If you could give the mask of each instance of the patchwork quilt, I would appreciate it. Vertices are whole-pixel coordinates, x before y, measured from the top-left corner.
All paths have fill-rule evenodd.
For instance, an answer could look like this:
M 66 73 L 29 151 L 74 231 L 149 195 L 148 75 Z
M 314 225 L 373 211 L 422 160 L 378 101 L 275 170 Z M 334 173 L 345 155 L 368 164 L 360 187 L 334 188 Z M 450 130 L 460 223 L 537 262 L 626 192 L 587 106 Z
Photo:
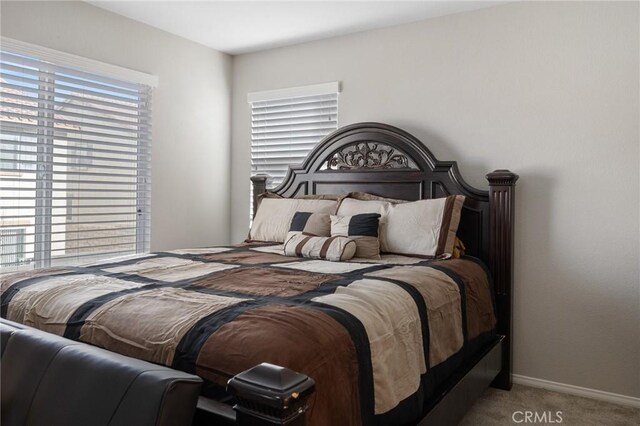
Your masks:
M 238 246 L 180 250 L 133 256 L 90 265 L 41 269 L 1 276 L 1 317 L 113 351 L 196 374 L 207 381 L 209 391 L 221 390 L 232 376 L 261 362 L 271 362 L 306 374 L 316 381 L 316 392 L 308 414 L 310 425 L 339 425 L 381 424 L 400 411 L 409 418 L 420 416 L 426 380 L 440 367 L 463 352 L 468 343 L 493 332 L 495 320 L 490 279 L 484 265 L 474 257 L 437 261 L 385 255 L 381 260 L 355 259 L 349 262 L 333 262 L 283 256 L 282 245 L 244 245 Z

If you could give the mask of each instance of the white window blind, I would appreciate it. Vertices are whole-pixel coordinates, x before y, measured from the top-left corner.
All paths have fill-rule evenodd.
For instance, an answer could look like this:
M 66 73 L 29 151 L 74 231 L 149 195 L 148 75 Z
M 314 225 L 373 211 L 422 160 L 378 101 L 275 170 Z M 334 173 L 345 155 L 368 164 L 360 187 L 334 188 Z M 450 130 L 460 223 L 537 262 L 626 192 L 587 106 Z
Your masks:
M 48 59 L 7 49 L 3 46 L 0 53 L 0 267 L 6 271 L 79 263 L 110 256 L 148 251 L 150 244 L 150 184 L 151 102 L 152 88 L 145 84 L 123 81 L 55 63 Z
M 251 147 L 251 175 L 264 174 L 269 176 L 266 187 L 274 188 L 282 182 L 290 165 L 300 164 L 321 139 L 338 128 L 338 82 L 319 85 L 259 93 L 249 94 L 252 116 Z

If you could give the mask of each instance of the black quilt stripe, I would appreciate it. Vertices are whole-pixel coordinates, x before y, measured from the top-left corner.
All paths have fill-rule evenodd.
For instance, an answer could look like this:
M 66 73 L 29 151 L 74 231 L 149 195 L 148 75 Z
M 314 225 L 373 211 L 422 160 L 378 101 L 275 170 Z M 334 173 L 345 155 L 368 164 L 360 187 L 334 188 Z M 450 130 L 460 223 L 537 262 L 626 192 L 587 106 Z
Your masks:
M 431 265 L 431 268 L 438 270 L 444 273 L 456 283 L 459 289 L 460 295 L 461 310 L 462 316 L 463 338 L 463 344 L 468 341 L 467 319 L 466 300 L 466 289 L 464 281 L 458 274 L 451 270 L 441 265 Z
M 69 319 L 63 336 L 73 340 L 79 340 L 81 329 L 87 317 L 94 311 L 106 303 L 125 295 L 154 289 L 164 287 L 160 284 L 149 284 L 149 285 L 113 292 L 94 298 L 78 307 Z
M 425 358 L 425 362 L 428 370 L 430 368 L 429 359 L 430 327 L 429 326 L 428 315 L 426 303 L 421 293 L 413 286 L 402 281 L 384 277 L 371 276 L 366 278 L 389 282 L 398 286 L 405 290 L 412 298 L 416 306 L 420 316 L 423 342 L 423 351 Z
M 363 425 L 372 425 L 376 424 L 374 391 L 373 378 L 373 371 L 371 361 L 371 351 L 368 337 L 364 325 L 354 316 L 348 312 L 335 306 L 316 302 L 310 302 L 307 306 L 311 308 L 317 309 L 330 316 L 344 327 L 350 335 L 355 347 L 358 360 L 358 378 L 360 398 L 361 419 Z
M 271 304 L 272 302 L 253 300 L 246 300 L 234 305 L 226 307 L 202 318 L 184 335 L 177 346 L 172 365 L 172 368 L 195 374 L 196 368 L 196 361 L 203 346 L 210 336 L 218 330 L 222 326 L 232 321 L 244 312 L 259 307 Z

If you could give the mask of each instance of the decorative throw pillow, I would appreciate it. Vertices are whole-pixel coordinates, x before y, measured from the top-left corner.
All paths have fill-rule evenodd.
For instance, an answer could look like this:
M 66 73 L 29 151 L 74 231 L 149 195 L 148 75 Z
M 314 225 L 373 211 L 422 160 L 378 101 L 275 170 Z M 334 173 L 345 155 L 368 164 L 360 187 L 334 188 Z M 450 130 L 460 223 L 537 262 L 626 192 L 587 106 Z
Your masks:
M 338 204 L 337 200 L 313 199 L 264 198 L 260 202 L 259 207 L 253 221 L 249 236 L 249 241 L 281 242 L 285 241 L 293 217 L 296 212 L 302 212 L 334 214 Z
M 301 232 L 307 235 L 318 236 L 325 236 L 327 237 L 331 235 L 331 221 L 330 214 L 302 212 L 296 212 L 294 215 L 288 232 Z
M 452 255 L 452 258 L 458 259 L 465 255 L 466 248 L 462 241 L 457 237 L 455 239 Z
M 349 216 L 331 216 L 331 236 L 346 236 L 356 241 L 356 250 L 355 257 L 380 259 L 380 243 L 378 237 L 379 219 L 381 214 L 375 213 L 366 213 Z
M 333 261 L 343 261 L 351 259 L 354 255 L 356 251 L 356 241 L 345 237 L 319 237 L 293 231 L 288 233 L 287 239 L 284 245 L 284 252 L 286 256 L 293 256 L 328 260 Z
M 447 258 L 452 256 L 462 209 L 465 197 L 461 195 L 453 195 L 443 198 L 424 200 L 399 204 L 388 204 L 384 207 L 382 215 L 384 223 L 381 239 L 383 251 L 397 254 L 414 255 L 432 258 Z

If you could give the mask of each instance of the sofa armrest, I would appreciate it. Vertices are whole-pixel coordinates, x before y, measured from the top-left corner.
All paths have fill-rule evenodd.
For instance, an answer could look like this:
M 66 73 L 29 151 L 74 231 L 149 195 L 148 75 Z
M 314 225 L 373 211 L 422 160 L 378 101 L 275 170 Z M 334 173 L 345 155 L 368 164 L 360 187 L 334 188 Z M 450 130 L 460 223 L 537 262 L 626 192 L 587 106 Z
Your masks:
M 27 327 L 20 329 L 3 320 L 0 323 L 4 344 L 0 366 L 2 392 L 0 412 L 2 425 L 18 425 L 22 424 L 39 425 L 63 424 L 69 426 L 95 424 L 155 426 L 190 426 L 203 380 L 196 376 L 114 353 L 100 348 Z

